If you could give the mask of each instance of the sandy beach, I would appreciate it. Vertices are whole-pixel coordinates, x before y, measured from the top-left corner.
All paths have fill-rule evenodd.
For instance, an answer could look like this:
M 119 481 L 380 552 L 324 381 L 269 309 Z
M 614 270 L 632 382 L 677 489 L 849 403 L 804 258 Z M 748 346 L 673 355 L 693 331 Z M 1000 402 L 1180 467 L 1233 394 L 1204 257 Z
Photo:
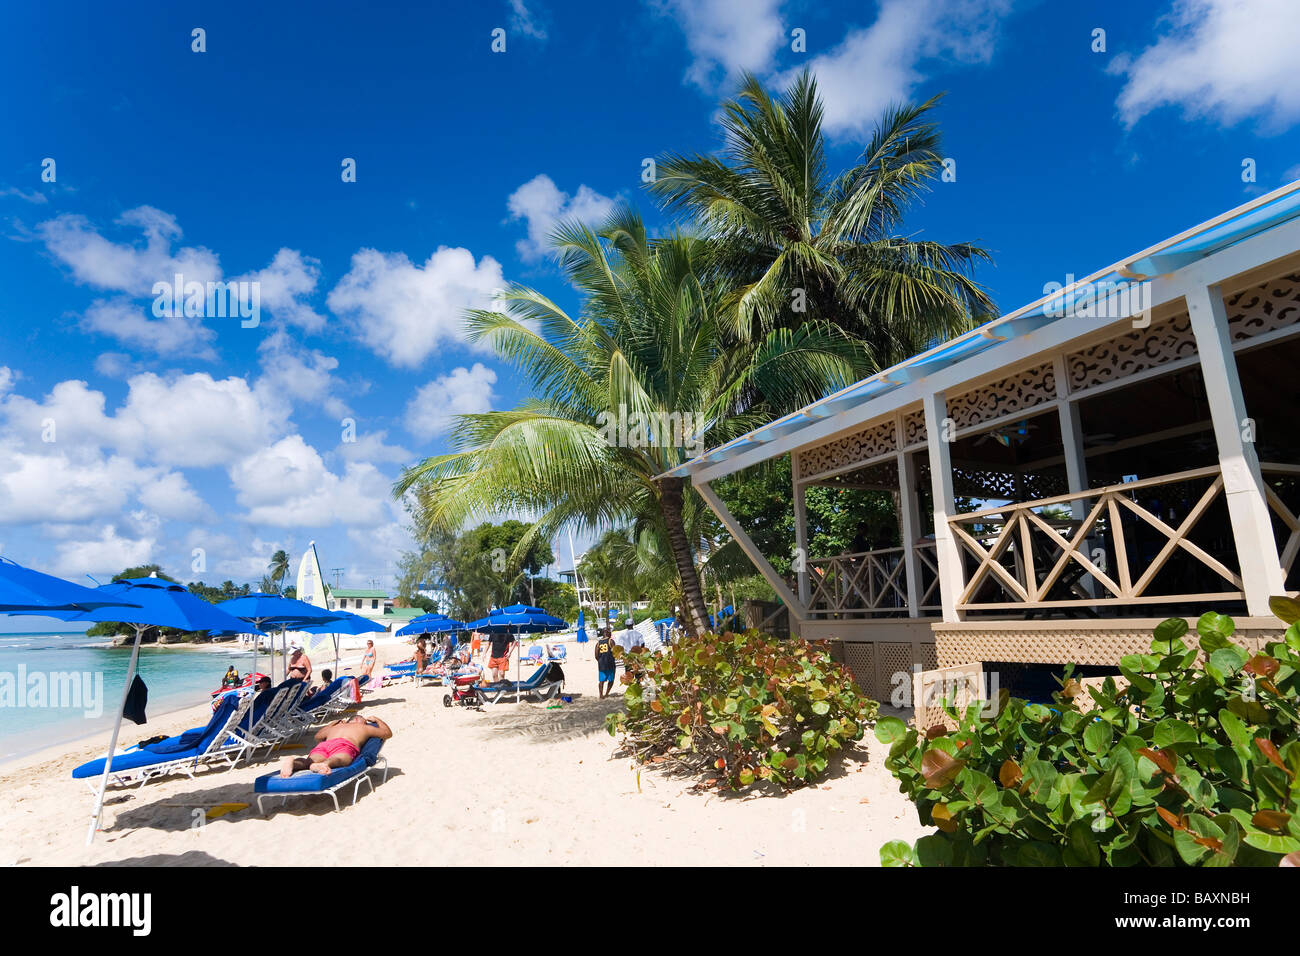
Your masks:
M 570 646 L 566 691 L 574 701 L 556 710 L 536 703 L 506 703 L 480 712 L 443 706 L 443 688 L 399 683 L 366 695 L 360 710 L 383 718 L 395 732 L 382 751 L 390 763 L 387 779 L 336 814 L 327 796 L 268 805 L 268 817 L 258 814 L 252 780 L 274 768 L 274 757 L 228 771 L 201 771 L 194 780 L 180 775 L 128 790 L 110 789 L 101 830 L 92 848 L 83 844 L 93 799 L 84 782 L 70 777 L 72 767 L 101 754 L 107 741 L 92 739 L 26 757 L 0 767 L 0 865 L 259 865 L 328 860 L 334 864 L 402 866 L 463 864 L 690 865 L 879 865 L 879 847 L 890 839 L 912 840 L 926 832 L 881 762 L 883 748 L 869 734 L 820 785 L 788 794 L 752 792 L 740 795 L 696 789 L 697 780 L 649 768 L 638 774 L 603 727 L 605 714 L 622 705 L 618 697 L 597 700 L 595 668 L 576 644 Z M 209 709 L 203 704 L 138 727 L 125 725 L 123 740 L 177 731 L 206 722 Z M 240 802 L 250 806 L 208 820 L 208 809 Z M 380 647 L 380 660 L 405 658 L 409 647 Z M 279 753 L 306 753 L 307 735 L 297 747 Z

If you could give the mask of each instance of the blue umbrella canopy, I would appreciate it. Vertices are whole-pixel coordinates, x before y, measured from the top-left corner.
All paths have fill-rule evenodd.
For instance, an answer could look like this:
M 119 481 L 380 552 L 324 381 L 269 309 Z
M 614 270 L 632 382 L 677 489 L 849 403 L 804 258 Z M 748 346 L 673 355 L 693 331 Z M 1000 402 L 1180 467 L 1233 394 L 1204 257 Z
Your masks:
M 343 618 L 347 612 L 323 608 L 283 596 L 258 592 L 221 602 L 216 606 L 232 616 L 258 624 L 269 624 L 294 629 L 305 629 L 309 626 Z
M 60 578 L 30 569 L 0 556 L 0 612 L 13 613 L 38 613 L 57 610 L 68 611 L 85 611 L 105 606 L 140 606 L 117 596 L 109 596 L 99 590 L 77 585 Z
M 474 630 L 519 633 L 532 633 L 558 631 L 567 628 L 567 622 L 548 614 L 539 608 L 522 605 L 512 605 L 506 608 L 491 610 L 488 616 L 477 621 L 467 623 L 466 628 Z
M 138 631 L 151 626 L 171 627 L 185 631 L 229 631 L 258 634 L 263 632 L 238 618 L 192 594 L 183 585 L 154 577 L 121 580 L 93 589 L 105 599 L 101 606 L 87 610 L 72 612 L 55 612 L 54 616 L 71 621 L 122 622 L 135 625 Z
M 464 631 L 468 629 L 466 624 L 441 614 L 427 614 L 412 620 L 394 633 L 399 636 L 404 636 L 420 634 L 435 634 Z
M 576 641 L 579 643 L 586 643 L 588 639 L 585 628 L 584 610 L 580 608 L 576 626 Z
M 364 633 L 386 631 L 386 627 L 377 622 L 349 612 L 335 611 L 332 613 L 347 615 L 332 620 L 297 628 L 296 630 L 312 634 L 341 634 L 358 635 Z

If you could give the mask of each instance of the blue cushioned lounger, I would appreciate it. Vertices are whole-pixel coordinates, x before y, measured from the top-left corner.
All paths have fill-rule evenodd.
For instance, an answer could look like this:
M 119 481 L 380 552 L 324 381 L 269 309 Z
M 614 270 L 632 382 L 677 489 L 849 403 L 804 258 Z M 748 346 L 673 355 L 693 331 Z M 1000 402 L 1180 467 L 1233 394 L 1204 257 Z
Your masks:
M 334 769 L 329 774 L 319 774 L 309 770 L 300 771 L 287 778 L 280 777 L 278 771 L 256 777 L 254 790 L 258 795 L 258 811 L 264 813 L 263 800 L 268 796 L 279 796 L 285 799 L 292 796 L 327 794 L 332 798 L 336 812 L 339 808 L 336 792 L 349 783 L 353 784 L 353 804 L 355 804 L 361 783 L 367 783 L 373 791 L 373 783 L 370 779 L 369 771 L 382 761 L 383 775 L 380 781 L 386 781 L 387 760 L 379 754 L 383 744 L 382 738 L 371 738 L 366 742 L 357 758 L 348 766 Z
M 479 684 L 474 686 L 489 706 L 495 704 L 504 696 L 521 696 L 532 693 L 537 693 L 545 700 L 557 695 L 563 687 L 563 681 L 551 680 L 548 676 L 551 672 L 552 665 L 548 663 L 541 666 L 526 680 L 517 682 L 509 680 L 491 684 Z
M 113 755 L 109 774 L 120 784 L 138 776 L 141 785 L 153 778 L 182 771 L 192 778 L 199 765 L 216 760 L 224 761 L 230 769 L 242 758 L 248 746 L 246 742 L 231 736 L 231 732 L 249 708 L 249 701 L 227 698 L 219 706 L 206 727 L 192 729 L 168 739 Z M 74 779 L 96 778 L 103 774 L 106 758 L 97 758 L 75 768 L 72 773 Z

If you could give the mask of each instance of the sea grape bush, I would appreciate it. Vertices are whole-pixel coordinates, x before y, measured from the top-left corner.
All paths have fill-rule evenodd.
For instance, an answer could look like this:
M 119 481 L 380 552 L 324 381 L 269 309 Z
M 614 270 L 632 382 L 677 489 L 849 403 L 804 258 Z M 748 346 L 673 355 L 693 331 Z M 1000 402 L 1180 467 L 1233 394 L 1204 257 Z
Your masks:
M 1296 711 L 1300 692 L 1300 603 L 1274 598 L 1273 609 L 1289 626 L 1283 638 L 1254 655 L 1230 641 L 1234 621 L 1213 612 L 1200 617 L 1192 647 L 1183 639 L 1189 629 L 1182 619 L 1165 620 L 1156 628 L 1149 653 L 1124 656 L 1119 669 L 1124 678 L 1075 697 L 1070 670 L 1051 707 L 1003 696 L 996 716 L 981 717 L 978 705 L 950 715 L 960 726 L 951 733 L 938 726 L 919 733 L 892 716 L 880 719 L 874 733 L 890 750 L 885 764 L 917 807 L 921 822 L 939 828 L 913 845 L 894 840 L 880 850 L 883 865 L 1160 866 L 1300 865 L 1300 714 Z
M 639 761 L 683 760 L 690 769 L 712 772 L 724 787 L 740 789 L 765 779 L 790 789 L 812 782 L 825 773 L 833 757 L 864 736 L 866 725 L 875 718 L 879 705 L 862 694 L 845 668 L 832 660 L 825 642 L 784 641 L 766 634 L 727 632 L 679 639 L 659 655 L 637 648 L 623 657 L 626 711 L 609 715 L 606 726 L 612 736 L 622 731 L 628 748 Z

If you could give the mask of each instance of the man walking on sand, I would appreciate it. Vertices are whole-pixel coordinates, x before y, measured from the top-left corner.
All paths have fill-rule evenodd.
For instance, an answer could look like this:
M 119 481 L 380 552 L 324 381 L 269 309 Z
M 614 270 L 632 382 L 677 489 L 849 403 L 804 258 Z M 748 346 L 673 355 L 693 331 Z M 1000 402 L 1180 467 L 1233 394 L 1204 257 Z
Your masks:
M 604 699 L 611 693 L 615 677 L 616 660 L 613 649 L 615 645 L 609 628 L 605 628 L 600 631 L 594 650 L 598 671 L 598 699 Z
M 356 759 L 366 741 L 372 738 L 390 739 L 393 731 L 380 718 L 365 718 L 359 713 L 323 726 L 316 734 L 317 743 L 306 757 L 285 756 L 281 761 L 280 776 L 288 778 L 298 771 L 309 769 L 317 774 L 328 774 L 332 769 L 346 766 Z

